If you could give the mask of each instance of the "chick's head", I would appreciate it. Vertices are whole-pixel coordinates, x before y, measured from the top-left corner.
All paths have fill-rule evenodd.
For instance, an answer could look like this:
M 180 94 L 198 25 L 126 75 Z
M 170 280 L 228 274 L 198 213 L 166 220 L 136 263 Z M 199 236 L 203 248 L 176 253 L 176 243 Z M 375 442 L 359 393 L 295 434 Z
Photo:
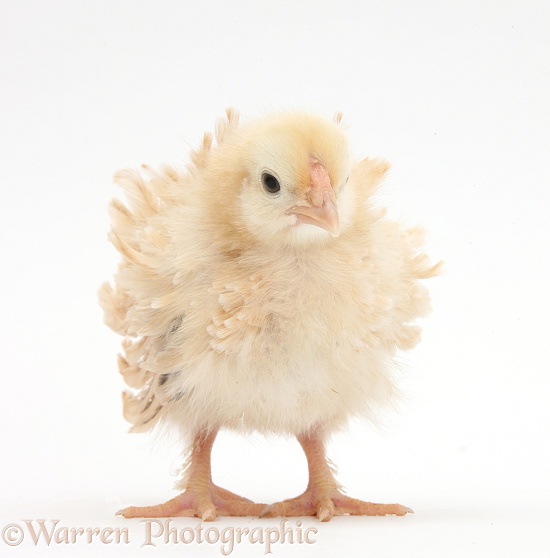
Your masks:
M 349 224 L 353 202 L 350 190 L 346 185 L 350 170 L 350 159 L 346 136 L 339 125 L 308 114 L 289 113 L 268 118 L 235 130 L 225 147 L 221 146 L 221 159 L 226 170 L 233 169 L 233 187 L 234 197 L 232 212 L 233 225 L 260 241 L 272 242 L 275 237 L 282 244 L 300 245 L 326 242 L 340 234 Z

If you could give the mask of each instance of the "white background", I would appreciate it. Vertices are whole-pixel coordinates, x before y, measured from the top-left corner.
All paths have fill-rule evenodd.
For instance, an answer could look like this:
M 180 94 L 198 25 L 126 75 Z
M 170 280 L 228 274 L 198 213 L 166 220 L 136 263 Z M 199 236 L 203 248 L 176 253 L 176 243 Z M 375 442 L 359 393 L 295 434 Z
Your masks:
M 120 410 L 121 381 L 115 368 L 119 339 L 103 324 L 95 290 L 114 273 L 118 257 L 106 240 L 108 200 L 117 192 L 110 179 L 114 170 L 143 163 L 184 165 L 189 151 L 229 105 L 251 118 L 275 109 L 304 108 L 328 117 L 343 110 L 356 156 L 384 156 L 394 165 L 381 197 L 396 217 L 428 229 L 428 253 L 446 263 L 445 275 L 430 281 L 434 311 L 424 322 L 424 343 L 401 358 L 407 402 L 378 427 L 358 423 L 332 441 L 329 452 L 350 495 L 376 501 L 399 501 L 417 512 L 404 518 L 336 518 L 327 525 L 304 519 L 304 525 L 318 528 L 315 545 L 284 544 L 274 548 L 275 556 L 515 556 L 550 556 L 550 377 L 548 363 L 550 248 L 550 9 L 545 1 L 400 1 L 278 2 L 14 1 L 0 2 L 0 225 L 1 283 L 0 528 L 23 519 L 60 519 L 60 527 L 131 527 L 131 545 L 77 544 L 33 547 L 29 537 L 13 549 L 0 540 L 0 554 L 18 556 L 131 556 L 150 555 L 150 547 L 142 548 L 144 525 L 113 517 L 122 505 L 156 503 L 171 497 L 180 450 L 175 439 L 156 443 L 146 435 L 128 435 Z M 239 438 L 226 434 L 214 446 L 214 477 L 221 485 L 260 501 L 271 502 L 298 494 L 306 482 L 305 463 L 295 441 Z M 219 545 L 158 544 L 167 555 L 221 556 Z M 277 520 L 220 519 L 214 526 L 277 526 Z M 237 556 L 264 556 L 264 546 L 242 543 L 233 553 Z M 195 526 L 199 520 L 179 520 L 178 526 Z

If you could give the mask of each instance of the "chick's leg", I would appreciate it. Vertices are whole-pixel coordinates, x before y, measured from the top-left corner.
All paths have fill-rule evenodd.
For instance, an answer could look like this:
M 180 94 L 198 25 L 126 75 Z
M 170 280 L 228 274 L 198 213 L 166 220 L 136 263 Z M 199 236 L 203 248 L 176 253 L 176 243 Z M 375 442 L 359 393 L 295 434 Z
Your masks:
M 217 515 L 224 516 L 241 516 L 258 515 L 265 508 L 265 504 L 257 504 L 213 484 L 211 476 L 211 451 L 217 432 L 206 435 L 202 434 L 195 438 L 190 458 L 186 479 L 183 485 L 186 489 L 183 493 L 168 501 L 159 505 L 139 507 L 129 507 L 119 511 L 116 515 L 121 515 L 127 518 L 143 517 L 152 518 L 161 517 L 196 516 L 205 521 L 214 520 Z
M 404 515 L 412 510 L 399 504 L 380 504 L 363 501 L 348 497 L 342 493 L 327 459 L 322 439 L 314 434 L 297 437 L 305 453 L 308 465 L 309 475 L 308 485 L 304 493 L 297 497 L 274 504 L 265 509 L 262 515 L 266 517 L 291 517 L 316 515 L 322 521 L 328 521 L 335 515 L 367 515 L 371 516 L 390 515 Z

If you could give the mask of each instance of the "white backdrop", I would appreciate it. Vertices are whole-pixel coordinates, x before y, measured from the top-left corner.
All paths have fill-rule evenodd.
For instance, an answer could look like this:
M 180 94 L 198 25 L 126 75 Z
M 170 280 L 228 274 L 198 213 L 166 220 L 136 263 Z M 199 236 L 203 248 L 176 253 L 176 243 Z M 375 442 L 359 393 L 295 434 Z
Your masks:
M 122 505 L 156 503 L 171 496 L 180 450 L 174 440 L 157 443 L 146 435 L 128 435 L 120 407 L 121 381 L 115 368 L 119 339 L 103 324 L 95 290 L 113 274 L 118 257 L 106 240 L 108 200 L 117 192 L 110 179 L 114 170 L 143 163 L 184 165 L 189 151 L 230 105 L 252 118 L 275 109 L 302 108 L 327 116 L 343 110 L 356 156 L 384 156 L 394 165 L 381 197 L 395 216 L 429 230 L 428 253 L 447 264 L 444 276 L 430 281 L 434 311 L 424 322 L 424 343 L 401 358 L 407 402 L 378 428 L 357 422 L 330 444 L 330 455 L 339 467 L 339 479 L 354 497 L 411 505 L 416 515 L 403 518 L 336 518 L 327 525 L 306 518 L 303 526 L 318 529 L 314 545 L 281 543 L 272 550 L 277 556 L 500 556 L 546 556 L 550 551 L 550 383 L 548 366 L 550 127 L 550 9 L 544 0 L 333 2 L 47 1 L 3 0 L 0 4 L 0 178 L 2 191 L 0 224 L 2 317 L 0 328 L 2 382 L 0 488 L 0 555 L 148 556 L 151 546 L 142 547 L 145 525 L 113 517 Z M 295 495 L 305 487 L 305 462 L 295 441 L 238 438 L 226 433 L 214 447 L 214 477 L 220 484 L 257 500 L 270 502 Z M 28 528 L 17 546 L 17 527 L 23 520 L 60 519 L 59 528 L 130 528 L 130 543 L 33 544 Z M 158 542 L 167 555 L 220 556 L 220 544 L 177 544 Z M 276 526 L 277 520 L 219 519 L 215 527 Z M 264 556 L 265 546 L 244 542 L 233 550 L 237 556 Z M 198 520 L 181 520 L 176 525 L 196 527 Z

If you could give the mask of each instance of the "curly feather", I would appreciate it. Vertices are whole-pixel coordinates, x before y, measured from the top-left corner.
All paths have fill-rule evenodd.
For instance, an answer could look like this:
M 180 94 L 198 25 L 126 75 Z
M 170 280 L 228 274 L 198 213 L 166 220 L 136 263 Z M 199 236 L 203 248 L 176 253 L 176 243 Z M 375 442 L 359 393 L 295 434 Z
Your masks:
M 160 421 L 177 425 L 183 432 L 193 433 L 216 427 L 293 433 L 306 431 L 317 425 L 335 429 L 353 415 L 369 416 L 376 406 L 387 401 L 395 390 L 389 362 L 396 349 L 411 349 L 420 339 L 420 330 L 413 320 L 429 312 L 429 296 L 419 281 L 436 275 L 440 269 L 418 250 L 422 241 L 418 229 L 405 230 L 373 207 L 372 198 L 389 167 L 385 161 L 366 159 L 350 166 L 338 114 L 333 125 L 307 115 L 284 115 L 245 125 L 239 124 L 238 114 L 230 109 L 216 128 L 216 144 L 207 132 L 199 148 L 191 153 L 189 166 L 182 173 L 170 167 L 117 172 L 114 180 L 123 188 L 128 205 L 114 199 L 110 207 L 112 228 L 109 238 L 122 256 L 114 288 L 105 283 L 99 291 L 107 325 L 125 337 L 118 367 L 130 389 L 123 394 L 124 415 L 137 431 L 147 430 Z M 288 227 L 290 217 L 282 212 L 276 219 L 274 205 L 255 184 L 261 170 L 277 164 L 282 182 L 291 175 L 296 177 L 288 195 L 300 196 L 308 189 L 299 185 L 308 175 L 299 158 L 309 152 L 326 165 L 338 199 L 342 232 L 336 240 L 313 228 Z

